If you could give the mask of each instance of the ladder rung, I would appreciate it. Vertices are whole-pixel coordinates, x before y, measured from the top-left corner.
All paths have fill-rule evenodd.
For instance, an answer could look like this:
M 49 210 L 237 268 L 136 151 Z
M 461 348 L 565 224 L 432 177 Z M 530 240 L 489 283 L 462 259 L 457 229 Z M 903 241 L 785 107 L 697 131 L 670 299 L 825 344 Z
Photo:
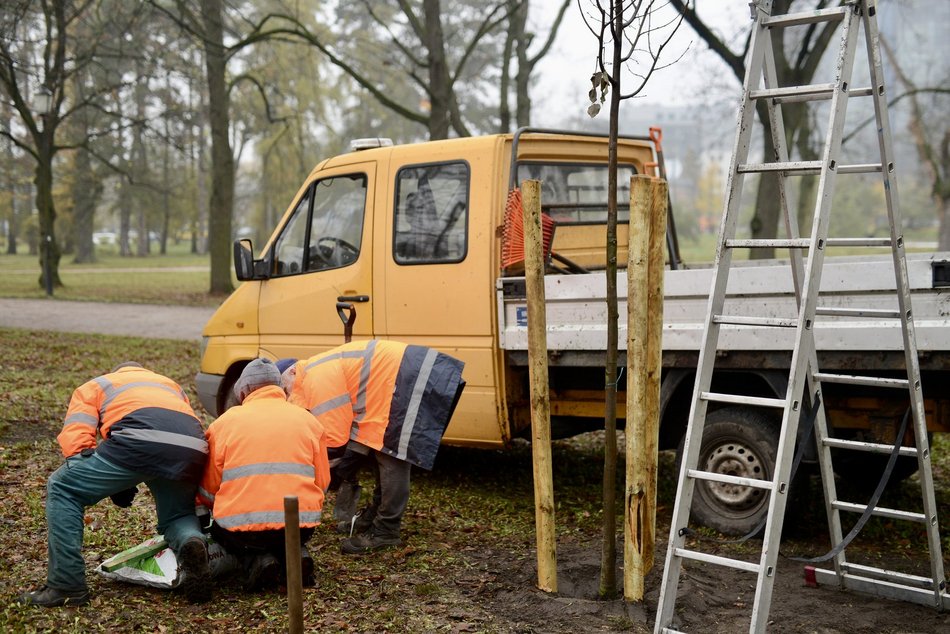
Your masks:
M 880 163 L 869 163 L 867 164 L 847 164 L 838 166 L 837 171 L 840 174 L 854 174 L 865 173 L 880 172 L 882 171 L 882 167 Z
M 901 314 L 899 311 L 882 309 L 876 309 L 858 308 L 854 309 L 825 307 L 817 307 L 815 315 L 824 316 L 853 317 L 861 317 L 879 319 L 900 318 Z
M 775 104 L 813 101 L 829 99 L 833 96 L 836 85 L 831 83 L 787 87 L 750 91 L 749 99 L 772 99 Z M 864 97 L 874 95 L 873 90 L 869 87 L 852 90 L 847 93 L 849 97 Z
M 703 471 L 692 469 L 687 470 L 688 477 L 700 480 L 710 481 L 739 486 L 745 486 L 768 490 L 773 490 L 773 485 L 772 481 L 751 478 L 747 478 L 714 472 Z
M 811 240 L 806 238 L 801 238 L 797 239 L 727 239 L 725 242 L 725 248 L 783 248 L 787 249 L 796 248 L 801 248 L 806 249 L 811 247 Z
M 756 573 L 758 573 L 760 567 L 759 564 L 747 562 L 690 550 L 682 548 L 674 548 L 674 555 L 683 558 L 746 571 Z
M 819 381 L 833 383 L 882 387 L 902 388 L 907 389 L 910 382 L 906 379 L 849 375 L 824 373 L 814 373 L 814 378 Z
M 891 247 L 891 238 L 828 238 L 825 242 L 826 247 Z
M 835 88 L 835 83 L 820 84 L 796 86 L 750 91 L 749 95 L 750 99 L 773 99 L 777 102 L 807 101 L 825 99 L 830 99 L 834 92 Z
M 846 449 L 870 453 L 889 454 L 893 451 L 893 445 L 841 439 L 837 438 L 825 438 L 823 442 L 825 446 L 835 448 Z M 918 454 L 917 448 L 910 446 L 902 446 L 899 450 L 898 456 L 912 457 L 916 457 Z
M 820 583 L 827 583 L 864 593 L 944 609 L 950 609 L 950 595 L 945 590 L 935 594 L 932 579 L 884 570 L 879 571 L 887 580 L 871 578 L 873 569 L 846 563 L 841 567 L 848 571 L 840 577 L 832 570 L 814 569 L 815 576 Z
M 846 6 L 798 13 L 793 13 L 777 16 L 771 16 L 761 21 L 762 26 L 771 28 L 774 27 L 783 28 L 791 26 L 810 24 L 821 22 L 835 21 L 842 20 L 846 13 L 851 10 L 851 6 Z
M 804 174 L 819 173 L 822 166 L 822 161 L 791 161 L 787 162 L 780 162 L 758 163 L 740 164 L 737 168 L 737 172 L 742 173 L 786 172 Z
M 717 315 L 712 318 L 714 323 L 730 325 L 751 326 L 777 327 L 782 328 L 793 328 L 797 327 L 798 319 L 769 318 L 765 317 L 756 317 L 732 315 Z
M 794 175 L 817 175 L 821 173 L 822 167 L 822 161 L 792 161 L 788 162 L 776 162 L 740 164 L 737 168 L 737 173 L 764 173 L 781 172 Z M 882 168 L 880 163 L 869 163 L 865 164 L 847 164 L 835 166 L 838 174 L 855 174 L 881 172 Z
M 875 507 L 871 512 L 872 515 L 911 522 L 926 523 L 927 519 L 924 514 L 880 507 Z M 864 513 L 867 507 L 866 505 L 839 501 L 835 501 L 831 504 L 836 510 L 857 513 Z
M 702 392 L 700 396 L 703 400 L 726 403 L 769 407 L 783 409 L 786 403 L 785 399 L 766 398 L 707 392 Z
M 854 574 L 908 586 L 917 587 L 925 589 L 932 589 L 935 581 L 931 578 L 915 575 L 892 570 L 868 566 L 847 562 L 842 562 L 842 569 L 844 573 Z

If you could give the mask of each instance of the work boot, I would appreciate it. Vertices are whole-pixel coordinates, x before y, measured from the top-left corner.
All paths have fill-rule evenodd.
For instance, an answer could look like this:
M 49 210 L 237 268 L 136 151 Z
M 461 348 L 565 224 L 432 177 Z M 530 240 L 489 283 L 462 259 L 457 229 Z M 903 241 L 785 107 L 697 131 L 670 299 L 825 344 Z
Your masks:
M 348 521 L 338 523 L 337 527 L 337 531 L 342 534 L 352 537 L 359 534 L 368 532 L 372 528 L 376 513 L 376 509 L 372 507 L 364 507 Z
M 352 554 L 359 555 L 381 550 L 402 547 L 402 542 L 398 536 L 385 536 L 376 534 L 372 532 L 362 533 L 353 537 L 343 540 L 341 547 L 341 551 L 345 554 Z
M 84 605 L 88 603 L 90 599 L 89 589 L 73 590 L 69 591 L 52 588 L 44 584 L 36 590 L 20 594 L 17 600 L 19 604 L 32 605 L 44 607 L 71 607 Z
M 251 592 L 261 589 L 272 588 L 278 586 L 280 582 L 281 572 L 281 566 L 279 560 L 273 555 L 269 553 L 255 555 L 251 561 L 244 584 L 244 591 Z
M 192 537 L 187 540 L 177 553 L 182 577 L 181 588 L 187 600 L 192 603 L 201 603 L 210 600 L 212 596 L 211 576 L 207 546 L 204 540 L 198 537 Z

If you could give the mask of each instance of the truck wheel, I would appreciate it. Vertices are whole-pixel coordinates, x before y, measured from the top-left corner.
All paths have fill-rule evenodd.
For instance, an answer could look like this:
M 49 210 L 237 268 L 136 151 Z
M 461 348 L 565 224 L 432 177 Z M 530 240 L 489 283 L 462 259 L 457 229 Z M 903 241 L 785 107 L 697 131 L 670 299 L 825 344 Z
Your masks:
M 234 392 L 234 381 L 231 381 L 227 387 L 225 394 L 224 402 L 221 411 L 219 412 L 219 416 L 232 407 L 239 405 L 238 399 Z
M 698 465 L 699 470 L 750 478 L 771 480 L 775 469 L 778 438 L 778 425 L 763 412 L 742 408 L 723 408 L 709 414 L 706 421 Z M 697 480 L 695 484 L 691 517 L 697 522 L 727 535 L 743 535 L 753 530 L 767 513 L 770 493 L 763 489 Z M 678 448 L 677 465 L 681 463 L 685 438 Z

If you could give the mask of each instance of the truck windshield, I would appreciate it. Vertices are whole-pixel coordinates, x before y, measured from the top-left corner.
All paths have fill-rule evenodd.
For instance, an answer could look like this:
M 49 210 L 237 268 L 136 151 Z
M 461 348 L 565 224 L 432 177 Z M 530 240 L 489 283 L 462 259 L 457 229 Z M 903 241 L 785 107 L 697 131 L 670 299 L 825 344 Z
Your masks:
M 365 175 L 359 174 L 323 179 L 312 184 L 301 198 L 276 243 L 273 274 L 277 276 L 339 268 L 350 264 L 358 258 L 360 252 L 365 210 L 367 179 Z
M 535 162 L 523 162 L 518 164 L 517 183 L 530 179 L 542 181 L 541 209 L 562 225 L 575 224 L 605 224 L 607 219 L 608 168 L 605 164 L 544 163 Z M 618 209 L 618 222 L 629 221 L 629 185 L 631 176 L 637 172 L 633 164 L 618 165 L 617 183 Z

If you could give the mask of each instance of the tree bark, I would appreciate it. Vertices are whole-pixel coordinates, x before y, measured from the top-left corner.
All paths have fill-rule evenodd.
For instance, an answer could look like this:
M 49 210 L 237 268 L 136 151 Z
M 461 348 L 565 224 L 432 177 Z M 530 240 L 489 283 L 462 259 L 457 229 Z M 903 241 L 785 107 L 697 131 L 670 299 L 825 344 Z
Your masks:
M 441 17 L 441 0 L 423 0 L 423 5 L 430 93 L 430 115 L 428 123 L 430 140 L 447 139 L 451 122 L 451 83 L 446 58 Z
M 210 293 L 230 293 L 233 289 L 231 278 L 230 248 L 232 227 L 232 214 L 234 191 L 234 161 L 229 135 L 229 120 L 230 100 L 226 80 L 226 53 L 223 43 L 222 0 L 201 0 L 201 9 L 204 32 L 204 47 L 208 85 L 208 109 L 212 146 L 212 178 L 209 214 L 209 239 L 211 270 Z

